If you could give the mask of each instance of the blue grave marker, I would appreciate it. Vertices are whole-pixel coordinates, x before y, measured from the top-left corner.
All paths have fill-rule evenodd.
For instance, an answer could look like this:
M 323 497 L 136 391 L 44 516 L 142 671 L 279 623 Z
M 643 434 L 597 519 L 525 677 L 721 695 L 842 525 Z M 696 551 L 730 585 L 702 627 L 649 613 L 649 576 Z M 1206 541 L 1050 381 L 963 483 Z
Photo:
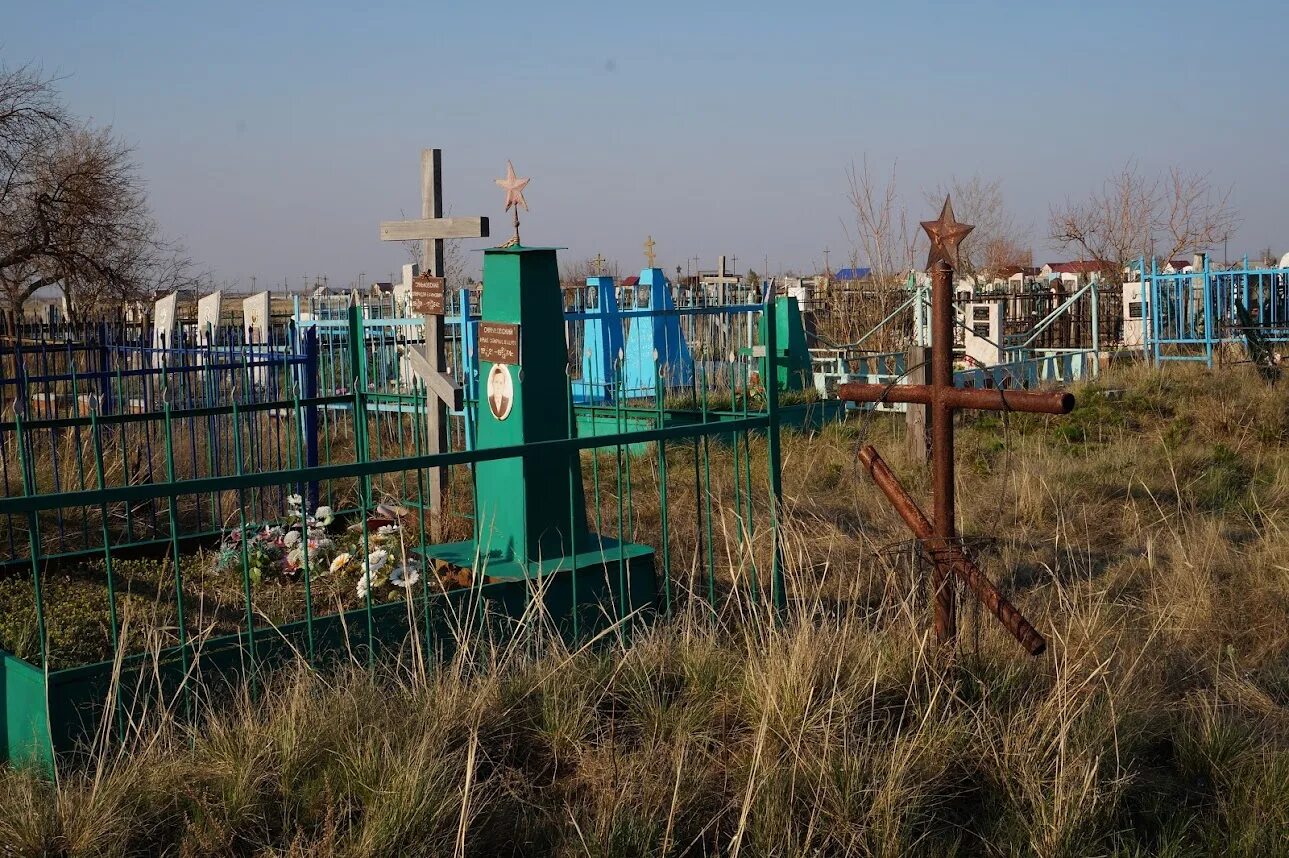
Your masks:
M 581 378 L 573 382 L 574 402 L 581 404 L 603 404 L 611 401 L 616 379 L 615 363 L 624 346 L 623 325 L 618 305 L 614 280 L 609 276 L 592 276 L 587 278 L 586 303 L 584 310 L 584 343 Z
M 693 380 L 693 359 L 683 334 L 669 284 L 661 268 L 645 268 L 640 275 L 638 289 L 647 291 L 647 306 L 636 301 L 637 309 L 650 311 L 638 315 L 632 314 L 625 352 L 623 375 L 626 397 L 653 397 L 656 391 L 655 365 L 663 374 L 663 387 L 668 390 L 691 387 Z

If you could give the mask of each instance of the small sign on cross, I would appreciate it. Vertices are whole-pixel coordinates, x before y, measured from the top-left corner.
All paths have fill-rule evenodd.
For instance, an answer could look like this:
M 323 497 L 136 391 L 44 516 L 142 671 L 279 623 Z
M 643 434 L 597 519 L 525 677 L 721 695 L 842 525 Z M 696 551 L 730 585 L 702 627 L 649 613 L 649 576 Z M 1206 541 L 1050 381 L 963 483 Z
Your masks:
M 445 289 L 445 278 L 425 274 L 421 274 L 414 277 L 411 286 L 411 297 L 410 302 L 412 312 L 423 317 L 432 316 L 443 316 L 446 310 Z

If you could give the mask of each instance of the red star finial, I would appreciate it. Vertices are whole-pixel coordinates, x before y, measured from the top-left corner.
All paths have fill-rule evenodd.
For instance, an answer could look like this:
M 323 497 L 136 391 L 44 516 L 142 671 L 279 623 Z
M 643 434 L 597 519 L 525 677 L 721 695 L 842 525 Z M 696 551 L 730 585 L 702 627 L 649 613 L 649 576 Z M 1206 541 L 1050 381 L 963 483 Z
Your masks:
M 946 199 L 939 219 L 920 223 L 928 235 L 931 241 L 927 264 L 928 271 L 933 270 L 937 261 L 943 261 L 950 267 L 956 266 L 960 242 L 973 230 L 974 226 L 957 222 L 954 214 L 950 197 L 946 194 Z
M 506 191 L 505 210 L 509 211 L 512 206 L 523 206 L 527 212 L 528 208 L 522 192 L 531 179 L 517 177 L 511 161 L 507 161 L 507 176 L 502 179 L 496 179 L 495 183 Z

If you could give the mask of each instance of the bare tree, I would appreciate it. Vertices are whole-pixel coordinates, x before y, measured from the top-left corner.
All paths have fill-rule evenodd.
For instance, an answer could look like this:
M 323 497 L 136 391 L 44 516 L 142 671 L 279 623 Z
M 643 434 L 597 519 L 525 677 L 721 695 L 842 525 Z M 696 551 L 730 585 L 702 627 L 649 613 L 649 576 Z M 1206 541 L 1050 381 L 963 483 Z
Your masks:
M 982 272 L 997 272 L 1008 266 L 1030 265 L 1031 257 L 1013 217 L 1006 206 L 1000 180 L 987 180 L 977 174 L 966 180 L 952 179 L 945 185 L 939 185 L 925 196 L 929 210 L 937 210 L 947 195 L 951 195 L 956 216 L 962 221 L 974 225 L 974 231 L 960 244 L 958 271 L 963 274 L 974 274 Z
M 561 287 L 565 290 L 569 290 L 584 287 L 588 278 L 594 276 L 612 276 L 618 279 L 619 271 L 618 262 L 605 260 L 602 265 L 598 264 L 596 258 L 575 259 L 561 266 L 560 277 Z
M 852 163 L 846 172 L 854 223 L 842 223 L 852 248 L 850 268 L 858 270 L 863 259 L 870 275 L 862 281 L 828 284 L 829 295 L 816 315 L 817 333 L 821 340 L 838 345 L 854 343 L 864 338 L 864 347 L 885 351 L 901 346 L 905 335 L 904 326 L 888 324 L 874 336 L 868 336 L 878 322 L 886 318 L 909 297 L 905 289 L 907 274 L 914 266 L 921 230 L 910 224 L 905 203 L 897 188 L 897 164 L 893 162 L 888 179 L 875 177 L 865 156 L 859 169 Z
M 1170 259 L 1185 251 L 1207 251 L 1229 234 L 1238 222 L 1229 203 L 1230 192 L 1215 189 L 1206 174 L 1189 173 L 1175 166 L 1160 178 L 1143 174 L 1133 162 L 1128 164 L 1082 202 L 1068 202 L 1051 210 L 1050 237 L 1062 246 L 1077 248 L 1088 261 L 1102 262 L 1106 279 L 1118 282 L 1125 267 L 1140 257 Z
M 0 164 L 5 170 L 0 192 L 0 290 L 12 315 L 20 315 L 23 304 L 40 289 L 54 285 L 63 290 L 73 319 L 87 310 L 101 310 L 144 295 L 158 287 L 174 287 L 187 283 L 187 261 L 179 248 L 164 241 L 148 209 L 143 183 L 134 164 L 132 151 L 109 130 L 73 124 L 61 109 L 52 81 L 26 67 L 0 71 Z
M 915 245 L 920 231 L 910 231 L 906 208 L 898 195 L 896 177 L 897 164 L 893 162 L 889 179 L 883 183 L 872 175 L 866 155 L 858 171 L 853 162 L 847 170 L 850 202 L 854 213 L 853 236 L 850 225 L 845 224 L 847 235 L 858 252 L 854 255 L 865 257 L 876 282 L 889 283 L 892 279 L 901 280 L 907 271 L 914 266 Z

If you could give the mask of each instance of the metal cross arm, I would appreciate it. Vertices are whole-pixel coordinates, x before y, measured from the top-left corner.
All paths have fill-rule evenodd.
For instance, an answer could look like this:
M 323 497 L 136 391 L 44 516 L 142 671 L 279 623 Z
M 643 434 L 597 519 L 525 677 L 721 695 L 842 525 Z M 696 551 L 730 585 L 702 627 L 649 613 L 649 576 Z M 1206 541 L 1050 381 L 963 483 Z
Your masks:
M 1021 644 L 1031 655 L 1038 656 L 1046 650 L 1046 640 L 981 571 L 955 542 L 948 542 L 935 534 L 933 525 L 872 446 L 867 444 L 860 450 L 858 457 L 876 483 L 939 567 L 946 567 L 969 587 L 980 601 Z
M 1072 394 L 1061 391 L 1043 392 L 1011 391 L 996 389 L 956 388 L 940 389 L 933 385 L 889 385 L 866 383 L 846 383 L 838 387 L 838 398 L 846 401 L 861 402 L 908 403 L 927 405 L 942 404 L 953 410 L 966 409 L 1056 414 L 1066 414 L 1073 410 L 1076 401 Z

